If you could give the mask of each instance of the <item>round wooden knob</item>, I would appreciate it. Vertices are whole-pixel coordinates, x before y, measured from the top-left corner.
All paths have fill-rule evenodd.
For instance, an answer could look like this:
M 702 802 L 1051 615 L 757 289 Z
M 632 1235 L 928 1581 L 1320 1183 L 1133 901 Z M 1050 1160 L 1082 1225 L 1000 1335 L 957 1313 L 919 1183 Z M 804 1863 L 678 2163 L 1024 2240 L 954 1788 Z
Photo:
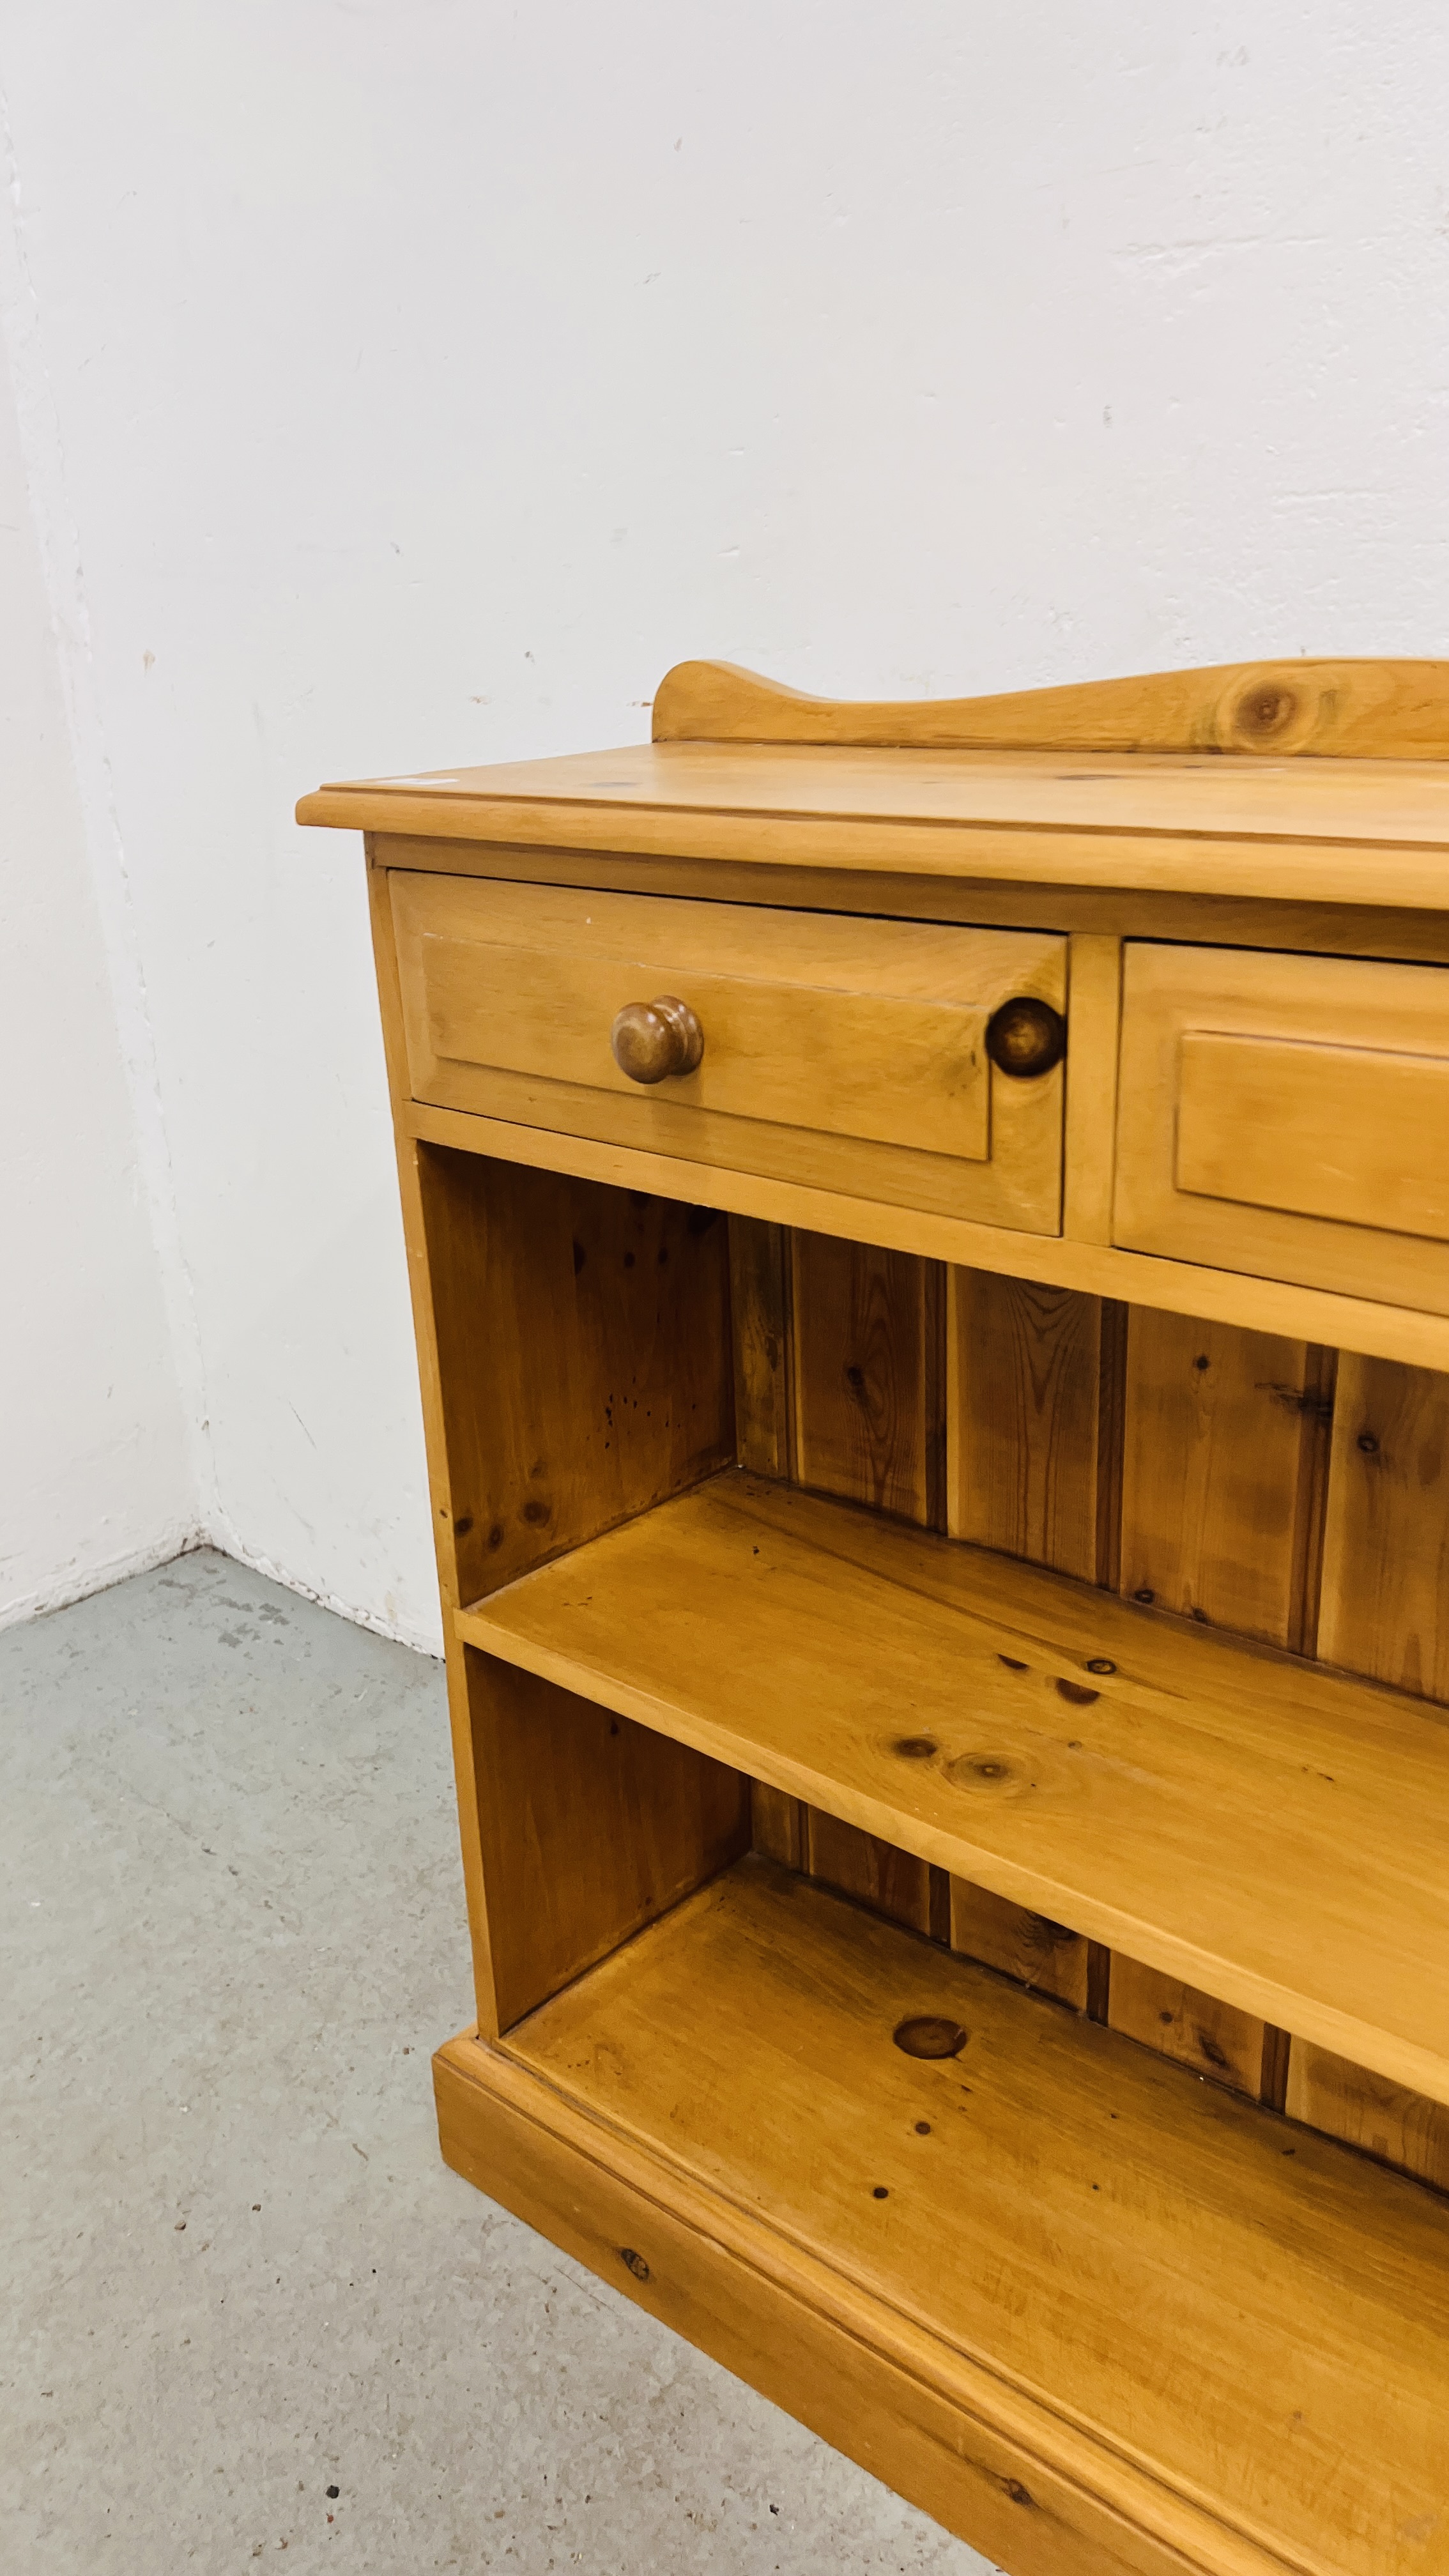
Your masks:
M 648 1085 L 693 1071 L 701 1061 L 704 1042 L 701 1025 L 687 1003 L 671 996 L 660 996 L 648 1003 L 627 1003 L 616 1016 L 611 1033 L 611 1049 L 618 1068 L 631 1080 Z
M 1030 1078 L 1046 1074 L 1062 1060 L 1066 1050 L 1066 1021 L 1051 1005 L 1034 997 L 1018 996 L 1001 1005 L 989 1022 L 985 1040 L 990 1059 L 1003 1073 L 1014 1078 Z

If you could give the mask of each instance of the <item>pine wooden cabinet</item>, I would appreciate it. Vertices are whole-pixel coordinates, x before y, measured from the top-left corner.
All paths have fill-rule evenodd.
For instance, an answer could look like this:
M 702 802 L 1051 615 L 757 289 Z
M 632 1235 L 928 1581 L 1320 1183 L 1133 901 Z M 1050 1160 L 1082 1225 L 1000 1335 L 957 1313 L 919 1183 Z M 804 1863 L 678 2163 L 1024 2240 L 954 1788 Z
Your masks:
M 919 707 L 820 703 L 714 664 L 681 665 L 660 688 L 651 746 L 541 764 L 322 788 L 300 817 L 364 831 L 419 1345 L 479 2017 L 436 2057 L 440 2140 L 453 2166 L 1004 2564 L 1013 2576 L 1447 2576 L 1449 2530 L 1449 665 L 1301 662 Z

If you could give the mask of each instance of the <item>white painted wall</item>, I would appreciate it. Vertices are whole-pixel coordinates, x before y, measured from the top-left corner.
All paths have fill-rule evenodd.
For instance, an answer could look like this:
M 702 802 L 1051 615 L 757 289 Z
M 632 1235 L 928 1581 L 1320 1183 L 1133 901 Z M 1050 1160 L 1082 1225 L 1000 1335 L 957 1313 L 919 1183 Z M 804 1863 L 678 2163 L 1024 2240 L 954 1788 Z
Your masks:
M 8 0 L 0 51 L 31 320 L 13 339 L 52 594 L 72 577 L 63 529 L 76 527 L 93 659 L 81 768 L 110 780 L 147 998 L 193 1325 L 167 1271 L 191 1413 L 209 1426 L 199 1509 L 221 1542 L 404 1636 L 434 1636 L 430 1540 L 358 862 L 346 841 L 294 832 L 291 800 L 317 780 L 637 738 L 657 676 L 682 654 L 721 653 L 819 690 L 950 692 L 1277 651 L 1449 652 L 1449 20 L 1433 0 L 1164 8 L 1159 0 L 744 0 L 715 12 L 671 1 L 235 0 Z
M 0 1626 L 177 1552 L 195 1531 L 194 1479 L 141 1145 L 143 1061 L 127 1076 L 96 886 L 91 879 L 61 673 L 21 462 L 16 416 L 0 348 L 0 1101 Z

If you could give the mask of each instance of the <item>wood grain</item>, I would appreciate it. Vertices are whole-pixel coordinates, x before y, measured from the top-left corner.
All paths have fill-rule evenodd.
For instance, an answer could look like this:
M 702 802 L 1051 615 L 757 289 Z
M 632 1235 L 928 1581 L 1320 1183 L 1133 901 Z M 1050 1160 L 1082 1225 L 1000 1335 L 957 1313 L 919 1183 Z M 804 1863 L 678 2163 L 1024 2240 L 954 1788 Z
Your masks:
M 1377 2159 L 1449 2193 L 1449 2109 L 1306 2041 L 1292 2042 L 1285 2108 L 1291 2118 L 1349 2143 Z
M 787 1229 L 740 1216 L 729 1218 L 730 1297 L 735 1397 L 736 1451 L 740 1464 L 763 1475 L 789 1475 L 792 1432 L 790 1238 Z
M 1063 1230 L 1067 1236 L 1104 1245 L 1111 1241 L 1117 1118 L 1122 943 L 1119 938 L 1081 930 L 1071 940 L 1069 959 L 1069 1047 L 1067 1083 Z
M 754 1849 L 782 1865 L 801 1871 L 809 1867 L 807 1810 L 796 1799 L 760 1781 L 751 1782 L 751 1842 Z
M 1449 1083 L 1449 976 L 1440 968 L 1367 960 L 1137 944 L 1126 948 L 1113 1237 L 1121 1246 L 1372 1298 L 1383 1297 L 1449 1315 L 1449 1209 L 1429 1146 Z
M 791 1280 L 791 1239 L 787 1229 L 739 1217 L 729 1219 L 731 1319 L 735 1388 L 736 1452 L 741 1465 L 760 1475 L 783 1477 L 789 1475 L 793 1440 Z M 761 1782 L 752 1783 L 752 1840 L 754 1848 L 785 1866 L 808 1867 L 807 1820 L 799 1802 Z
M 918 1932 L 929 1934 L 932 1928 L 931 1872 L 923 1859 L 881 1836 L 866 1832 L 817 1807 L 807 1807 L 804 1864 L 810 1875 Z
M 1106 1297 L 1431 1367 L 1449 1369 L 1449 1318 L 1095 1244 L 1040 1237 L 815 1188 L 775 1182 L 757 1173 L 725 1169 L 498 1120 L 408 1103 L 400 1111 L 401 1130 L 409 1137 L 488 1157 L 573 1174 L 878 1246 Z
M 953 1266 L 948 1277 L 948 1527 L 952 1535 L 1093 1581 L 1098 1576 L 1100 1479 L 1111 1453 L 1110 1431 L 1103 1421 L 1103 1301 L 1072 1292 Z
M 1340 1363 L 1325 1536 L 1318 1651 L 1327 1660 L 1436 1700 L 1449 1700 L 1449 1376 L 1346 1355 Z
M 493 2029 L 502 2031 L 747 1849 L 750 1836 L 749 1782 L 736 1771 L 507 1664 L 469 1650 L 467 1676 L 482 1833 L 483 1881 L 492 1976 Z
M 941 1335 L 944 1283 L 939 1268 L 912 1257 L 818 1235 L 796 1234 L 792 1252 L 794 1441 L 795 1470 L 801 1483 L 927 1525 L 937 1522 L 941 1508 L 944 1432 Z
M 1434 1143 L 1449 1064 L 1449 664 L 1248 665 L 932 708 L 822 706 L 716 666 L 672 674 L 640 750 L 327 791 L 309 818 L 381 826 L 400 859 L 390 889 L 372 869 L 378 964 L 418 1328 L 479 2016 L 514 2042 L 448 2055 L 453 2159 L 1027 2576 L 1449 2576 L 1444 2390 L 1449 2284 L 1441 2210 L 1403 2176 L 1449 2188 L 1449 1731 L 1449 1379 L 1449 1213 Z M 704 1050 L 653 1091 L 623 1081 L 606 1040 L 628 1005 L 675 992 L 700 1016 Z M 1068 1016 L 1067 1065 L 1038 1090 L 987 1072 L 983 1015 L 1023 988 Z M 890 2046 L 897 2010 L 959 2018 L 962 2054 L 929 2067 Z M 737 1859 L 748 1836 L 797 1875 Z
M 642 858 L 943 876 L 1012 885 L 1150 890 L 1236 899 L 1439 909 L 1449 812 L 1442 720 L 1431 710 L 1424 727 L 1430 758 L 1223 759 L 1220 728 L 1206 751 L 992 748 L 979 750 L 671 741 L 550 761 L 327 786 L 298 805 L 300 821 L 386 833 Z M 1274 673 L 1265 700 L 1260 677 L 1237 665 L 1224 703 L 1233 735 L 1246 708 L 1256 743 L 1351 752 L 1353 742 L 1339 721 L 1344 669 L 1321 691 Z M 1428 684 L 1442 701 L 1442 664 Z M 1276 713 L 1265 731 L 1259 719 L 1270 699 Z M 1277 720 L 1293 699 L 1286 733 Z
M 1120 1588 L 1124 1597 L 1282 1646 L 1300 1647 L 1304 1639 L 1304 1586 L 1314 1511 L 1312 1484 L 1330 1404 L 1318 1352 L 1302 1343 L 1141 1308 L 1132 1310 L 1128 1325 Z
M 1118 2458 L 1109 2467 L 1110 2500 L 1096 2492 L 1102 2449 L 977 2361 L 852 2288 L 826 2260 L 778 2235 L 764 2214 L 726 2201 L 650 2143 L 614 2131 L 510 2057 L 464 2033 L 433 2059 L 440 2143 L 447 2164 L 649 2313 L 722 2364 L 1017 2576 L 1281 2576 L 1282 2560 L 1226 2529 L 1201 2508 Z
M 927 1525 L 940 1518 L 944 1461 L 943 1278 L 937 1266 L 821 1236 L 795 1235 L 791 1251 L 794 1472 L 801 1484 Z M 804 1864 L 813 1874 L 921 1931 L 931 1930 L 931 1877 L 923 1859 L 828 1812 L 808 1812 L 804 1829 Z
M 1103 1301 L 954 1267 L 948 1273 L 948 1528 L 953 1536 L 1091 1580 L 1097 1579 L 1102 1546 L 1110 1544 L 1119 1505 L 1115 1427 L 1121 1408 L 1111 1357 L 1116 1309 L 1109 1312 L 1105 1347 Z M 951 1887 L 951 1946 L 1081 2010 L 1088 2005 L 1088 1943 L 1048 1917 L 955 1879 Z
M 433 1154 L 410 1135 L 404 1122 L 409 1098 L 405 1034 L 388 881 L 368 851 L 367 888 L 414 1327 L 428 1471 L 430 1510 L 442 1605 L 450 1739 L 456 1789 L 459 1836 L 476 2012 L 483 2028 L 496 2029 L 492 1956 L 483 1876 L 482 1839 L 466 1649 L 452 1626 L 451 1613 L 461 1597 L 456 1505 L 453 1495 L 438 1335 L 423 1198 L 423 1173 Z
M 1443 1129 L 1449 1114 L 1449 1052 L 1436 1056 L 1192 1030 L 1181 1037 L 1176 1187 L 1191 1194 L 1347 1225 L 1403 1234 L 1442 1244 L 1449 1241 L 1449 1176 L 1425 1150 L 1425 1139 Z M 1441 1044 L 1449 1048 L 1448 1000 Z
M 766 2221 L 784 2260 L 793 2247 L 833 2279 L 865 2345 L 880 2346 L 881 2313 L 990 2369 L 1005 2406 L 1029 2388 L 1069 2441 L 1100 2446 L 1090 2469 L 1075 2452 L 1079 2484 L 1143 2529 L 1142 2476 L 1154 2481 L 1190 2566 L 1256 2545 L 1284 2566 L 1358 2576 L 1445 2565 L 1449 2484 L 1449 2285 L 1442 2212 L 1409 2185 L 1303 2130 L 1285 2157 L 1283 2128 L 1216 2087 L 1184 2085 L 1175 2069 L 808 1885 L 753 1861 L 726 1875 L 521 2026 L 507 2054 L 540 2085 L 530 2107 L 547 2129 L 550 2098 L 588 2119 L 610 2164 L 658 2153 L 680 2183 L 651 2202 L 700 2193 L 714 2241 L 745 2255 L 741 2227 Z M 968 2034 L 960 2058 L 924 2063 L 891 2046 L 894 2022 L 911 2011 L 952 2017 Z M 617 2279 L 622 2241 L 669 2303 L 678 2248 L 646 2214 L 604 2256 Z M 834 2438 L 858 2441 L 862 2423 L 845 2416 Z M 693 2313 L 740 2317 L 732 2298 Z M 1002 2423 L 981 2386 L 977 2419 Z M 1189 2539 L 1188 2498 L 1207 2525 Z M 758 2269 L 780 2277 L 754 2236 Z M 928 2386 L 942 2380 L 915 2345 Z
M 1304 660 L 1229 664 L 965 699 L 875 703 L 818 698 L 725 662 L 690 661 L 673 666 L 659 686 L 652 711 L 654 742 L 678 741 L 932 747 L 1011 747 L 1130 753 L 1203 750 L 1280 757 L 1308 752 L 1320 757 L 1441 760 L 1449 756 L 1449 662 L 1428 660 Z
M 1057 936 L 903 923 L 400 872 L 392 890 L 411 1088 L 417 1099 L 457 1111 L 505 1117 L 803 1180 L 816 1176 L 894 1199 L 1053 1234 L 1060 1225 L 1064 1068 L 1014 1081 L 988 1061 L 986 1035 L 1003 1003 L 1028 996 L 1061 1011 L 1066 1001 L 1066 942 Z M 693 1070 L 642 1089 L 616 1062 L 609 1035 L 620 1013 L 648 994 L 669 992 L 703 1025 L 703 1052 Z
M 1068 1927 L 957 1877 L 950 1884 L 950 1945 L 952 1950 L 1009 1976 L 1028 1989 L 1086 2012 L 1089 2000 L 1089 1943 Z
M 1120 1589 L 1129 1598 L 1281 1646 L 1302 1647 L 1311 1625 L 1330 1391 L 1324 1356 L 1306 1345 L 1137 1308 L 1128 1320 Z M 1281 2053 L 1261 2018 L 1125 1956 L 1112 1962 L 1109 2016 L 1113 2028 L 1258 2097 L 1279 2090 Z
M 414 1304 L 444 1616 L 449 1708 L 479 2025 L 497 2031 L 737 1852 L 748 1838 L 748 1783 L 714 1762 L 466 1649 L 451 1622 L 452 1607 L 713 1467 L 733 1447 L 727 1353 L 721 1348 L 728 1293 L 723 1221 L 607 1189 L 419 1146 L 402 1129 L 406 1060 L 390 901 L 375 869 L 369 887 Z
M 734 1453 L 733 1380 L 728 1341 L 728 1227 L 715 1213 L 508 1164 L 430 1151 L 423 1156 L 422 1195 L 442 1387 L 441 1411 L 461 1597 L 478 1598 L 523 1570 L 713 1471 Z
M 438 1383 L 432 1432 L 439 1517 L 457 1590 L 473 1599 L 718 1467 L 734 1450 L 725 1222 L 711 1213 L 426 1147 L 419 1152 L 417 1224 L 426 1258 Z M 692 1808 L 700 1761 L 639 1733 L 609 1735 L 619 1720 L 536 1686 L 523 1716 L 516 1709 L 518 1677 L 501 1669 L 486 1686 L 450 1653 L 450 1700 L 460 1781 L 479 2018 L 484 2027 L 502 2026 L 684 1888 L 733 1848 L 719 1809 L 740 1812 L 744 1786 L 716 1787 L 708 1831 Z
M 1022 755 L 1032 773 L 1009 792 L 970 796 L 969 803 L 1009 809 L 974 819 L 932 814 L 896 814 L 891 807 L 928 800 L 879 790 L 892 782 L 871 771 L 856 800 L 877 813 L 835 815 L 788 811 L 789 784 L 749 777 L 748 787 L 767 786 L 763 808 L 745 794 L 738 810 L 727 801 L 741 781 L 667 778 L 661 797 L 625 808 L 605 797 L 572 803 L 531 793 L 398 790 L 385 783 L 320 791 L 297 809 L 302 821 L 397 838 L 474 845 L 509 872 L 531 852 L 548 854 L 537 878 L 580 873 L 585 881 L 622 881 L 631 861 L 680 873 L 701 864 L 711 873 L 769 871 L 774 879 L 843 880 L 871 888 L 882 879 L 949 888 L 948 906 L 969 882 L 976 918 L 1031 891 L 1026 909 L 1060 927 L 1076 891 L 1116 919 L 1135 895 L 1161 899 L 1168 912 L 1199 897 L 1239 923 L 1261 909 L 1264 937 L 1276 906 L 1383 917 L 1398 910 L 1419 924 L 1441 900 L 1446 826 L 1439 779 L 1424 764 L 1393 778 L 1395 794 L 1363 812 L 1348 769 L 1343 797 L 1254 800 L 1242 818 L 1221 806 L 1227 763 L 1208 760 L 1187 804 L 1167 793 L 1133 798 L 1114 824 L 1112 788 L 1084 797 L 1076 790 L 1063 820 L 1032 822 L 1033 812 L 1062 802 L 1037 781 L 1043 755 Z M 931 755 L 861 754 L 885 769 L 898 757 L 915 774 Z M 974 786 L 988 765 L 969 755 L 965 772 Z M 837 764 L 839 755 L 796 753 L 788 758 Z M 695 799 L 675 793 L 684 782 L 707 791 Z M 714 760 L 682 745 L 679 761 Z M 963 756 L 956 755 L 949 787 L 959 787 Z M 784 813 L 767 801 L 770 791 L 787 797 Z M 912 900 L 910 918 L 932 908 Z
M 1102 1593 L 885 1518 L 731 1472 L 522 1580 L 457 1620 L 468 1640 L 651 1725 L 938 1866 L 1111 1946 L 1172 1978 L 1426 2092 L 1449 2100 L 1449 1888 L 1441 1862 L 1449 1825 L 1446 1721 L 1419 1703 L 1179 1621 L 1154 1620 Z
M 753 904 L 772 902 L 807 911 L 857 911 L 887 919 L 929 919 L 972 924 L 984 915 L 995 925 L 1111 939 L 1140 938 L 1431 963 L 1449 962 L 1449 919 L 1431 910 L 1314 899 L 1288 902 L 1266 893 L 1178 892 L 1123 883 L 1086 886 L 942 877 L 752 862 L 748 857 L 716 860 L 615 849 L 608 853 L 467 840 L 442 831 L 426 836 L 398 831 L 369 835 L 375 865 L 530 883 L 605 885 L 614 890 Z
M 1449 1699 L 1449 1381 L 1437 1373 L 1346 1355 L 1341 1359 L 1324 1538 L 1324 1570 L 1316 1650 L 1330 1662 L 1436 1700 Z M 1294 2115 L 1449 2190 L 1449 2133 L 1441 2106 L 1327 2052 L 1294 2042 L 1287 2100 Z
M 1256 2100 L 1263 2092 L 1265 2027 L 1263 2021 L 1116 1952 L 1111 1963 L 1108 2026 L 1167 2057 Z
M 399 1114 L 403 1134 L 469 1152 L 587 1177 L 844 1238 L 1119 1300 L 1449 1371 L 1449 1319 L 1404 1307 L 1058 1237 L 1039 1237 L 810 1186 L 780 1183 L 754 1172 L 725 1169 L 527 1126 L 407 1103 Z
M 1443 761 L 1253 763 L 1194 752 L 1122 759 L 1091 749 L 1066 761 L 1044 749 L 819 747 L 674 743 L 402 778 L 336 783 L 304 801 L 301 820 L 377 831 L 692 857 L 819 860 L 909 874 L 919 869 L 1056 886 L 1080 882 L 1331 903 L 1403 904 L 1413 881 L 1421 908 L 1436 910 L 1429 873 L 1414 870 L 1414 858 L 1444 844 L 1449 785 Z M 1316 889 L 1303 862 L 1311 855 L 1329 874 Z M 1000 844 L 1018 839 L 1024 864 L 1010 865 Z M 1261 872 L 1255 886 L 1240 864 L 1254 850 Z M 1215 880 L 1202 869 L 1210 848 L 1220 870 Z M 1048 835 L 1060 865 L 1041 864 Z M 1369 874 L 1363 864 L 1368 849 L 1381 855 Z

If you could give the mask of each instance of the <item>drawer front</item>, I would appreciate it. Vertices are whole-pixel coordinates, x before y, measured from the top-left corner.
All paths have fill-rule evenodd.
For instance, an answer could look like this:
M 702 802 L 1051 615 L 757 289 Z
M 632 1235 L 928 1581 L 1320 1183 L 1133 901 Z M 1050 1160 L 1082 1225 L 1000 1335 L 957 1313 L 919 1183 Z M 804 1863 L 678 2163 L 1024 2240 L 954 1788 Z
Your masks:
M 1066 1008 L 1066 941 L 1057 937 L 393 872 L 391 882 L 411 1084 L 418 1100 L 801 1183 L 1046 1234 L 1060 1230 L 1064 1068 L 1025 1078 L 1001 1073 L 986 1054 L 987 1024 L 1004 1001 L 1024 995 Z M 704 1035 L 697 1069 L 644 1086 L 618 1069 L 610 1044 L 618 1011 L 664 994 L 688 1004 Z
M 1145 944 L 1126 949 L 1114 1238 L 1122 1246 L 1443 1313 L 1449 1312 L 1449 968 Z

